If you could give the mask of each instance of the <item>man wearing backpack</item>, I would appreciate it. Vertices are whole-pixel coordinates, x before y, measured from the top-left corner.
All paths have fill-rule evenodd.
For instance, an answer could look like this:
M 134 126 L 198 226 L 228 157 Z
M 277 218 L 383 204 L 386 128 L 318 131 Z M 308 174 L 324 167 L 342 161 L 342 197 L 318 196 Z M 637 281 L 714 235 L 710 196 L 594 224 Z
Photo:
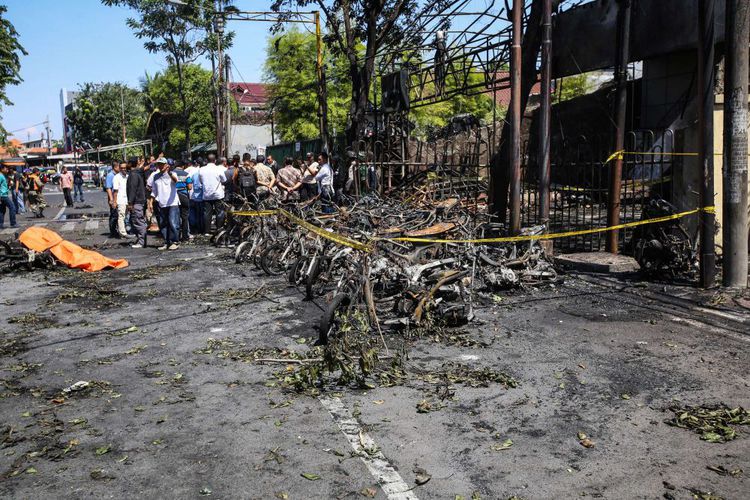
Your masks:
M 235 171 L 235 181 L 239 194 L 248 201 L 255 205 L 257 197 L 256 193 L 257 183 L 254 168 L 254 162 L 251 156 L 247 153 L 244 154 L 242 166 Z
M 47 206 L 47 204 L 43 194 L 44 183 L 40 176 L 39 169 L 35 167 L 28 179 L 28 191 L 30 207 L 36 218 L 44 218 L 44 210 Z

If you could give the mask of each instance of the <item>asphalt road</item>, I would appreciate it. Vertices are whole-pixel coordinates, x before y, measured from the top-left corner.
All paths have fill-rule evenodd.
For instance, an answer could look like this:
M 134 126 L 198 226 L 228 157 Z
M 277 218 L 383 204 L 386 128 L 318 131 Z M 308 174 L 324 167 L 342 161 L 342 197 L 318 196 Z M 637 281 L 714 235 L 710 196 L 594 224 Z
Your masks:
M 0 494 L 7 498 L 368 498 L 565 498 L 693 498 L 693 489 L 727 498 L 746 498 L 750 487 L 750 426 L 737 426 L 738 438 L 723 444 L 701 441 L 698 434 L 664 424 L 672 415 L 670 404 L 750 406 L 747 312 L 720 308 L 714 296 L 700 296 L 706 312 L 673 298 L 681 294 L 695 300 L 695 290 L 570 275 L 563 285 L 491 296 L 479 304 L 477 321 L 463 331 L 462 343 L 431 335 L 408 342 L 404 384 L 363 390 L 348 386 L 331 388 L 316 398 L 283 388 L 278 380 L 296 365 L 254 363 L 248 350 L 263 347 L 306 353 L 314 337 L 321 304 L 302 301 L 302 293 L 279 279 L 264 277 L 252 266 L 235 265 L 229 252 L 198 242 L 182 246 L 179 251 L 136 250 L 105 239 L 106 219 L 94 215 L 102 210 L 101 192 L 92 193 L 88 220 L 43 220 L 69 238 L 130 261 L 129 269 L 87 275 L 62 269 L 2 277 L 0 305 L 0 432 Z M 430 375 L 444 372 L 448 362 L 476 369 L 490 368 L 515 378 L 517 388 L 495 383 L 480 388 Z M 89 385 L 85 390 L 65 394 L 62 390 L 81 380 Z M 403 335 L 387 335 L 390 346 L 401 345 Z M 706 467 L 720 467 L 743 473 L 722 475 Z M 581 445 L 581 431 L 595 444 L 590 449 Z M 417 411 L 423 399 L 431 404 L 428 412 Z

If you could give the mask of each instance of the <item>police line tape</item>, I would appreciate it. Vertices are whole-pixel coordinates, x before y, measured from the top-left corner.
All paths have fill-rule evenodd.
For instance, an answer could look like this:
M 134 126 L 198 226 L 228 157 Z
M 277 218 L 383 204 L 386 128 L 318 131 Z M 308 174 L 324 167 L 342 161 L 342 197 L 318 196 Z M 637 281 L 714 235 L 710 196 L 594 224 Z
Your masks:
M 466 239 L 440 239 L 409 237 L 373 238 L 366 244 L 314 225 L 282 209 L 255 211 L 231 212 L 232 216 L 263 216 L 280 214 L 302 227 L 310 231 L 338 244 L 369 253 L 372 249 L 372 244 L 378 241 L 391 241 L 421 243 L 461 244 L 484 244 L 531 241 L 550 240 L 606 232 L 665 222 L 682 218 L 699 213 L 715 214 L 715 206 L 708 206 L 675 214 L 625 223 L 607 227 L 545 234 L 526 235 L 492 238 Z
M 611 154 L 605 161 L 603 165 L 607 164 L 613 160 L 623 160 L 625 155 L 661 156 L 697 156 L 700 154 L 696 152 L 660 152 L 656 151 L 648 152 L 644 152 L 619 150 Z M 714 152 L 713 156 L 723 156 L 724 152 Z M 748 154 L 749 158 L 750 154 Z

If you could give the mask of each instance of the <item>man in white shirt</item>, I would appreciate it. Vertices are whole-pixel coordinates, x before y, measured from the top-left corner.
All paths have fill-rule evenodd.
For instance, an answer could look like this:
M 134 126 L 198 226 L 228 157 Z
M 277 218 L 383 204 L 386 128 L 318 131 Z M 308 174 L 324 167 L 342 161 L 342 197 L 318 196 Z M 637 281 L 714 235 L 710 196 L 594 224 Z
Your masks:
M 216 225 L 217 229 L 223 225 L 224 219 L 224 201 L 225 194 L 224 185 L 227 180 L 224 167 L 215 163 L 217 157 L 213 154 L 208 154 L 208 164 L 200 168 L 199 174 L 199 180 L 203 190 L 204 234 L 209 235 L 211 228 L 211 222 L 215 213 L 216 216 Z
M 323 208 L 323 213 L 329 214 L 335 212 L 333 201 L 334 190 L 333 185 L 333 171 L 328 161 L 328 154 L 325 152 L 321 152 L 318 157 L 318 161 L 320 165 L 318 172 L 315 176 L 315 180 L 317 181 L 321 200 Z
M 126 190 L 128 173 L 126 163 L 120 163 L 119 167 L 119 171 L 113 178 L 113 185 L 112 189 L 113 193 L 113 197 L 116 203 L 117 213 L 117 229 L 121 238 L 130 237 L 127 233 L 125 222 L 128 202 Z
M 159 158 L 156 163 L 159 168 L 159 172 L 154 175 L 152 185 L 152 196 L 158 203 L 160 213 L 161 227 L 164 243 L 158 250 L 175 250 L 179 248 L 179 238 L 180 216 L 179 207 L 180 203 L 176 187 L 178 180 L 177 176 L 170 170 L 170 166 L 165 158 Z
M 304 201 L 314 198 L 318 194 L 315 176 L 318 172 L 319 163 L 314 161 L 312 153 L 307 153 L 307 158 L 302 173 L 302 182 L 303 184 L 301 192 L 303 201 Z

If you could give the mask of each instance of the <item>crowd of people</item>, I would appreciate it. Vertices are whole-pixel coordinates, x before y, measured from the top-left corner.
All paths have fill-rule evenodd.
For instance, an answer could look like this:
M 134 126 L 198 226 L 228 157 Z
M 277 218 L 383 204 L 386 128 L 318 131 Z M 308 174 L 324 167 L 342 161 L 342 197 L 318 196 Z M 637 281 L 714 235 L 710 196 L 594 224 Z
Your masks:
M 155 221 L 163 240 L 160 250 L 174 250 L 198 234 L 210 235 L 214 223 L 217 228 L 223 225 L 227 207 L 258 206 L 271 197 L 276 197 L 283 202 L 308 202 L 319 198 L 326 214 L 335 211 L 336 192 L 334 188 L 334 175 L 327 152 L 321 152 L 316 157 L 310 152 L 305 160 L 286 158 L 282 167 L 270 156 L 236 155 L 230 160 L 210 154 L 205 159 L 174 161 L 163 156 L 114 163 L 102 183 L 110 206 L 109 229 L 111 238 L 133 238 L 132 248 L 145 248 L 149 230 Z M 75 185 L 75 174 L 62 183 L 63 190 Z M 368 176 L 368 186 L 372 187 L 372 176 Z
M 44 210 L 47 206 L 43 191 L 46 180 L 43 173 L 37 168 L 25 169 L 21 173 L 6 165 L 1 165 L 0 170 L 0 230 L 5 228 L 5 213 L 9 212 L 9 221 L 11 229 L 18 227 L 16 216 L 30 209 L 35 218 L 44 218 Z
M 307 153 L 305 159 L 286 157 L 281 166 L 270 156 L 234 155 L 231 160 L 210 154 L 205 159 L 174 161 L 164 156 L 134 159 L 126 162 L 114 162 L 102 181 L 109 208 L 109 236 L 118 239 L 133 238 L 132 248 L 145 248 L 149 229 L 158 230 L 163 238 L 162 250 L 179 248 L 179 244 L 198 234 L 210 234 L 214 223 L 217 228 L 223 225 L 227 207 L 256 206 L 273 197 L 284 203 L 307 202 L 320 199 L 324 213 L 333 213 L 341 196 L 351 191 L 358 162 L 352 161 L 348 169 L 335 171 L 326 152 L 317 154 Z M 31 210 L 35 217 L 44 217 L 44 210 L 47 206 L 43 193 L 44 185 L 48 180 L 38 168 L 26 169 L 21 173 L 3 165 L 0 177 L 0 229 L 4 228 L 5 212 L 9 211 L 11 228 L 17 227 L 16 214 Z M 78 201 L 84 202 L 84 176 L 79 167 L 69 169 L 64 166 L 60 169 L 59 182 L 66 206 L 71 207 Z M 377 176 L 372 164 L 365 174 L 367 189 L 377 191 Z

